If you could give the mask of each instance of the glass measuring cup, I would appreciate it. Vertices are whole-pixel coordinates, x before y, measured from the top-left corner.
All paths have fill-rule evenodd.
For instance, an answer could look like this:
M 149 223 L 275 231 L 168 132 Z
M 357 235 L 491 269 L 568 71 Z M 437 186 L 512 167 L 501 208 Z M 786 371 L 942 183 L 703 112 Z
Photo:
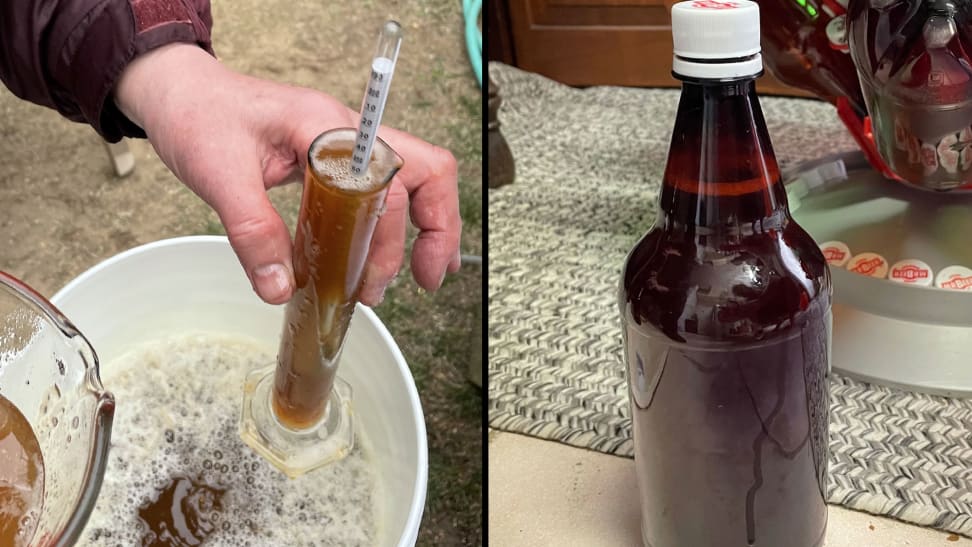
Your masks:
M 352 450 L 354 441 L 351 406 L 352 388 L 336 375 L 341 353 L 354 310 L 375 227 L 383 207 L 391 180 L 404 162 L 383 140 L 376 139 L 366 176 L 356 177 L 351 174 L 351 158 L 357 147 L 355 129 L 336 129 L 321 134 L 312 144 L 308 153 L 303 193 L 294 246 L 295 294 L 287 305 L 283 333 L 276 366 L 250 372 L 246 380 L 240 434 L 244 441 L 287 475 L 294 477 L 342 458 Z
M 75 544 L 94 507 L 106 466 L 115 403 L 112 394 L 104 390 L 100 380 L 97 356 L 83 335 L 49 302 L 24 283 L 4 272 L 0 272 L 0 393 L 21 411 L 28 421 L 39 443 L 44 463 L 45 478 L 43 502 L 31 545 L 67 546 Z

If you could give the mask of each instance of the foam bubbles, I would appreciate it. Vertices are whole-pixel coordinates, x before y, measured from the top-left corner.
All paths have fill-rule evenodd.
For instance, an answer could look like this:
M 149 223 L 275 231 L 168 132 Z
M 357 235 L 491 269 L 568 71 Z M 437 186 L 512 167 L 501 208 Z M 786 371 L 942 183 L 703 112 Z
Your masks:
M 382 185 L 382 181 L 372 176 L 370 169 L 358 178 L 351 173 L 350 157 L 342 155 L 338 156 L 320 153 L 324 143 L 316 142 L 312 146 L 310 154 L 312 169 L 317 173 L 329 177 L 333 185 L 346 190 L 364 192 L 377 189 Z
M 79 544 L 96 546 L 139 545 L 144 531 L 137 509 L 152 498 L 175 477 L 186 476 L 227 490 L 222 499 L 222 510 L 214 519 L 214 530 L 204 544 L 217 546 L 268 545 L 371 545 L 375 543 L 377 484 L 367 440 L 358 429 L 354 451 L 339 463 L 291 480 L 263 460 L 239 439 L 237 425 L 242 397 L 242 382 L 247 371 L 273 361 L 273 356 L 242 339 L 206 335 L 181 337 L 142 346 L 102 368 L 105 386 L 115 394 L 117 403 L 108 468 L 97 504 Z

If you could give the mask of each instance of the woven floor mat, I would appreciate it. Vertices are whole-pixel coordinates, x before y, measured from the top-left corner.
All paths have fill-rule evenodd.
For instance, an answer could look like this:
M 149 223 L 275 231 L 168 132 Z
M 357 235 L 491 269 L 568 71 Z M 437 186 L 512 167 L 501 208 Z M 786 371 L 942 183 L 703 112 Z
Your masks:
M 633 451 L 616 295 L 621 266 L 629 249 L 651 224 L 678 97 L 676 90 L 603 87 L 577 90 L 501 64 L 490 64 L 490 75 L 499 85 L 502 97 L 501 128 L 515 157 L 516 183 L 489 192 L 489 426 L 630 458 Z M 972 401 L 910 393 L 831 375 L 831 449 L 829 498 L 830 502 L 972 537 Z M 856 149 L 830 104 L 800 99 L 765 98 L 761 102 L 781 165 Z

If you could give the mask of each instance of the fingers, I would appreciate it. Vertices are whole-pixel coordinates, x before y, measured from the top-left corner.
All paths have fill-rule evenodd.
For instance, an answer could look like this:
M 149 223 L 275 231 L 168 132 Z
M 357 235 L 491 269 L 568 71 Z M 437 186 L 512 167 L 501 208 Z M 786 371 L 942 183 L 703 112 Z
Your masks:
M 383 128 L 379 135 L 406 160 L 396 177 L 411 197 L 410 215 L 412 221 L 420 231 L 412 251 L 411 264 L 412 273 L 417 283 L 427 290 L 433 291 L 440 287 L 447 272 L 456 272 L 460 265 L 459 247 L 461 230 L 458 197 L 458 172 L 456 160 L 451 153 L 405 133 L 389 128 Z
M 381 301 L 384 289 L 400 268 L 403 257 L 407 209 L 413 222 L 420 231 L 412 252 L 411 269 L 416 282 L 424 289 L 433 291 L 440 287 L 446 273 L 458 271 L 460 264 L 459 246 L 461 229 L 459 212 L 456 159 L 449 152 L 401 131 L 383 127 L 379 134 L 406 162 L 396 176 L 388 197 L 386 211 L 377 227 L 363 285 L 358 297 L 362 302 L 373 305 Z M 305 154 L 314 139 L 323 131 L 336 127 L 354 127 L 359 115 L 329 97 L 311 93 L 293 105 L 293 114 L 286 118 L 301 120 L 286 139 L 290 148 Z M 306 158 L 300 156 L 301 169 Z
M 407 224 L 408 204 L 408 194 L 401 184 L 396 181 L 391 184 L 386 200 L 386 206 L 375 230 L 373 242 L 358 299 L 368 306 L 376 306 L 383 300 L 385 289 L 401 268 L 403 257 Z
M 292 245 L 289 231 L 261 187 L 242 185 L 223 185 L 212 194 L 210 205 L 216 210 L 226 230 L 230 243 L 237 255 L 256 293 L 267 303 L 280 304 L 289 300 L 293 292 L 294 278 L 291 259 L 292 255 Z
M 306 166 L 307 154 L 314 140 L 323 132 L 337 128 L 356 128 L 357 115 L 332 97 L 315 93 L 305 93 L 299 98 L 286 115 L 287 122 L 296 121 L 288 138 L 288 150 L 296 151 L 298 164 L 301 172 Z

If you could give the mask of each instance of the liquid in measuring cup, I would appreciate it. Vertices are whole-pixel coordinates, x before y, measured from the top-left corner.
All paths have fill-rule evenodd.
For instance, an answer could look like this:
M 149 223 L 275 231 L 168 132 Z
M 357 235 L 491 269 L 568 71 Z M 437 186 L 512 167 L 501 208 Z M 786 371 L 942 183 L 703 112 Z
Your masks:
M 16 547 L 28 546 L 39 521 L 44 494 L 44 463 L 39 444 L 30 424 L 22 413 L 5 397 L 0 396 L 0 545 Z
M 354 177 L 350 170 L 352 152 L 348 150 L 311 149 L 312 164 L 307 171 L 295 241 L 294 256 L 296 291 L 286 309 L 285 328 L 279 351 L 272 401 L 277 420 L 291 429 L 304 429 L 316 423 L 323 415 L 334 380 L 341 347 L 353 313 L 373 233 L 387 190 L 387 180 L 377 180 L 369 173 Z

